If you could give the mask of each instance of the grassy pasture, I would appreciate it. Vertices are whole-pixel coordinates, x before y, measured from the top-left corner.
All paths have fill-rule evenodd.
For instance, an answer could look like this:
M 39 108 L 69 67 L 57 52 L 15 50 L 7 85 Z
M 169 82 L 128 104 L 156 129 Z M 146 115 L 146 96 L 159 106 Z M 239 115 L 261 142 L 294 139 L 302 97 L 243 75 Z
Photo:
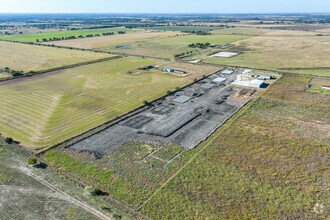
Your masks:
M 317 202 L 329 208 L 327 189 L 329 182 L 327 158 L 329 151 L 329 125 L 328 99 L 326 95 L 304 92 L 305 83 L 310 79 L 290 76 L 284 76 L 273 85 L 263 97 L 250 104 L 224 126 L 220 129 L 206 142 L 200 146 L 201 151 L 160 190 L 151 197 L 142 207 L 142 212 L 153 219 L 281 219 L 285 218 L 312 219 L 319 219 L 326 218 L 327 211 L 315 213 L 314 206 L 318 212 Z
M 106 48 L 109 47 L 121 45 L 124 46 L 131 43 L 145 41 L 158 39 L 170 37 L 178 35 L 182 35 L 182 33 L 178 32 L 144 32 L 140 31 L 142 32 L 134 32 L 122 35 L 117 35 L 103 36 L 91 38 L 76 39 L 68 40 L 57 41 L 51 42 L 56 45 L 63 46 L 79 48 L 90 49 Z
M 188 45 L 192 43 L 207 43 L 221 45 L 247 38 L 247 36 L 237 35 L 212 35 L 193 35 L 181 36 L 169 38 L 139 42 L 126 45 L 131 47 L 127 49 L 118 49 L 115 47 L 101 48 L 98 50 L 104 51 L 108 51 L 120 53 L 131 54 L 145 56 L 149 56 L 161 58 L 173 58 L 175 54 L 193 51 L 194 52 L 199 51 L 202 49 L 194 48 L 189 48 Z
M 246 67 L 260 69 L 265 69 L 290 72 L 302 74 L 325 76 L 330 76 L 330 60 L 326 58 L 330 52 L 329 50 L 330 36 L 314 36 L 317 34 L 312 32 L 290 31 L 272 31 L 260 36 L 254 37 L 235 42 L 233 48 L 227 49 L 230 51 L 235 51 L 243 53 L 231 58 L 227 58 L 213 57 L 205 59 L 203 62 L 210 63 Z
M 87 65 L 60 71 L 54 74 L 17 82 L 0 86 L 0 130 L 5 136 L 9 136 L 19 141 L 24 145 L 34 149 L 39 149 L 59 142 L 99 124 L 109 120 L 125 112 L 142 105 L 144 100 L 151 101 L 165 94 L 169 90 L 186 85 L 204 74 L 211 74 L 219 69 L 215 67 L 196 66 L 195 70 L 192 65 L 186 64 L 181 66 L 183 70 L 192 70 L 188 77 L 178 77 L 164 73 L 159 70 L 147 71 L 139 71 L 135 69 L 148 65 L 157 64 L 157 61 L 144 59 L 123 58 L 100 63 Z
M 15 70 L 27 72 L 33 70 L 33 71 L 44 70 L 52 68 L 95 60 L 109 57 L 114 56 L 109 54 L 101 54 L 90 52 L 79 51 L 66 49 L 62 49 L 49 47 L 38 46 L 16 43 L 0 41 L 0 68 L 8 67 Z
M 0 36 L 0 39 L 4 39 L 16 41 L 29 42 L 35 42 L 38 38 L 41 42 L 43 38 L 49 39 L 55 37 L 59 38 L 64 37 L 74 36 L 79 37 L 77 36 L 81 35 L 85 36 L 89 34 L 94 34 L 92 35 L 98 34 L 102 35 L 102 33 L 113 32 L 116 34 L 120 31 L 132 32 L 135 31 L 140 31 L 140 30 L 121 28 L 107 28 L 103 29 L 85 29 L 81 30 L 65 31 L 50 32 L 42 33 L 30 33 L 26 34 L 6 35 Z M 52 42 L 47 42 L 48 44 L 52 44 Z

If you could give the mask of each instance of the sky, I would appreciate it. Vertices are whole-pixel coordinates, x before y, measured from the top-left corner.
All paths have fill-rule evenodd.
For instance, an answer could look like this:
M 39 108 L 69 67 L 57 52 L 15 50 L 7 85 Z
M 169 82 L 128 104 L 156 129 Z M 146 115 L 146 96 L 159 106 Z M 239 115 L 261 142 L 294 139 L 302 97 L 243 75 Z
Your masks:
M 225 13 L 330 13 L 330 0 L 0 0 L 0 13 L 220 13 L 218 14 Z

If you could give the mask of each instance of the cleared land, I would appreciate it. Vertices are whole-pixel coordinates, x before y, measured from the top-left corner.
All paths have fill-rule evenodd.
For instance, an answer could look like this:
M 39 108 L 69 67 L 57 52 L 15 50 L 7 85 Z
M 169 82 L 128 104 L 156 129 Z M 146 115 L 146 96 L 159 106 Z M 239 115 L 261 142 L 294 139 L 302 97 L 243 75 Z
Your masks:
M 0 39 L 4 39 L 16 41 L 29 42 L 36 42 L 37 39 L 41 40 L 39 41 L 41 42 L 43 38 L 47 39 L 56 37 L 57 38 L 73 36 L 79 37 L 77 36 L 82 35 L 85 37 L 86 35 L 93 34 L 93 35 L 98 34 L 102 35 L 102 33 L 106 33 L 113 32 L 116 34 L 120 31 L 132 32 L 135 31 L 141 31 L 139 30 L 134 29 L 118 28 L 107 28 L 105 29 L 84 29 L 82 30 L 64 31 L 49 32 L 43 33 L 23 34 L 10 35 L 6 35 L 0 36 Z M 50 44 L 54 42 L 48 42 Z
M 178 32 L 135 32 L 137 33 L 132 33 L 117 35 L 104 36 L 91 38 L 76 39 L 70 40 L 56 41 L 52 42 L 53 44 L 61 46 L 73 47 L 77 48 L 92 49 L 106 48 L 108 47 L 121 45 L 124 46 L 131 43 L 145 41 L 158 39 L 176 36 L 178 35 L 182 35 L 182 33 Z
M 2 133 L 19 141 L 24 145 L 34 149 L 39 149 L 46 146 L 52 145 L 115 117 L 134 108 L 142 105 L 144 100 L 150 101 L 166 94 L 166 91 L 191 83 L 196 78 L 216 72 L 219 68 L 215 67 L 185 64 L 191 69 L 191 75 L 184 77 L 173 76 L 160 70 L 146 71 L 138 71 L 137 68 L 147 65 L 157 64 L 157 61 L 144 59 L 123 58 L 95 64 L 91 64 L 61 71 L 51 75 L 17 82 L 0 86 L 0 128 Z
M 329 99 L 327 95 L 304 92 L 305 86 L 311 78 L 288 76 L 284 76 L 271 86 L 266 94 L 244 109 L 200 147 L 196 158 L 191 160 L 160 190 L 153 195 L 142 207 L 141 211 L 153 219 L 216 219 L 220 218 L 227 219 L 281 219 L 285 218 L 314 219 L 326 218 L 328 212 L 323 207 L 329 207 L 328 192 L 329 177 L 327 173 L 328 165 L 330 116 L 328 111 Z
M 202 50 L 198 48 L 189 48 L 188 45 L 194 43 L 207 43 L 221 45 L 234 42 L 248 37 L 243 35 L 222 35 L 215 34 L 211 35 L 195 35 L 181 36 L 162 39 L 139 42 L 129 44 L 125 45 L 131 48 L 123 49 L 119 49 L 115 47 L 101 48 L 98 50 L 109 52 L 109 51 L 114 52 L 127 54 L 131 54 L 143 56 L 148 56 L 162 58 L 173 58 L 174 55 L 188 52 L 196 52 Z
M 231 58 L 214 57 L 205 59 L 203 62 L 210 63 L 244 67 L 260 69 L 265 69 L 305 74 L 324 76 L 330 76 L 330 59 L 327 59 L 328 55 L 330 52 L 330 36 L 316 36 L 317 33 L 311 32 L 293 31 L 275 30 L 259 36 L 253 37 L 233 43 L 233 47 L 227 49 L 227 51 L 238 52 L 243 53 L 239 55 Z
M 25 44 L 0 41 L 0 68 L 8 67 L 13 70 L 26 72 L 31 71 L 45 70 L 57 67 L 79 63 L 110 57 L 114 55 L 89 52 L 80 51 L 74 50 L 64 49 L 41 46 L 29 45 Z

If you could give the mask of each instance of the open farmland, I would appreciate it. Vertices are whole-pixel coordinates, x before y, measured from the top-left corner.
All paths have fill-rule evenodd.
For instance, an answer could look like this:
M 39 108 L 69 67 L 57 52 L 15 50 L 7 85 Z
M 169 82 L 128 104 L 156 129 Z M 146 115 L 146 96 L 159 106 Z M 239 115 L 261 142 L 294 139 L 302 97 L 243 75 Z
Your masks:
M 330 60 L 326 58 L 330 52 L 330 36 L 317 36 L 317 33 L 310 32 L 277 30 L 275 31 L 271 31 L 265 34 L 235 42 L 234 47 L 227 49 L 229 51 L 240 52 L 240 55 L 230 58 L 211 57 L 204 60 L 204 62 L 218 64 L 264 69 L 290 72 L 302 74 L 325 76 L 330 76 Z
M 101 59 L 114 56 L 109 54 L 103 54 L 91 52 L 87 52 L 74 50 L 64 49 L 55 48 L 43 46 L 38 46 L 25 44 L 0 41 L 0 68 L 8 67 L 13 70 L 26 72 L 31 71 L 47 70 L 48 69 L 74 64 Z
M 26 80 L 0 86 L 0 113 L 0 127 L 3 134 L 12 137 L 30 148 L 37 149 L 54 144 L 111 119 L 134 108 L 142 105 L 144 100 L 150 101 L 166 94 L 166 91 L 183 86 L 191 82 L 196 78 L 216 72 L 220 68 L 208 66 L 198 66 L 194 69 L 192 64 L 185 64 L 190 67 L 191 73 L 188 77 L 178 77 L 157 70 L 147 71 L 138 71 L 137 68 L 158 63 L 157 61 L 144 59 L 123 58 L 95 64 L 86 65 L 61 71 L 54 74 Z
M 173 58 L 177 54 L 193 51 L 194 52 L 202 50 L 198 48 L 189 48 L 188 45 L 194 43 L 207 43 L 221 45 L 234 42 L 243 39 L 247 38 L 249 36 L 237 35 L 220 35 L 214 34 L 212 35 L 191 35 L 174 37 L 162 39 L 139 42 L 128 44 L 129 48 L 123 49 L 119 49 L 115 47 L 101 48 L 98 50 L 109 52 L 109 51 L 114 52 L 127 54 L 131 54 L 143 56 L 149 56 L 161 58 Z
M 326 218 L 327 212 L 325 207 L 329 207 L 328 192 L 329 177 L 327 173 L 328 166 L 330 114 L 328 110 L 329 100 L 327 95 L 305 92 L 304 89 L 310 78 L 290 76 L 286 75 L 271 86 L 266 94 L 250 104 L 220 129 L 207 141 L 200 146 L 197 156 L 189 161 L 170 181 L 154 194 L 142 207 L 141 211 L 153 219 L 216 219 L 220 217 L 226 219 L 321 219 Z
M 122 35 L 117 35 L 103 36 L 91 38 L 74 39 L 70 40 L 57 41 L 51 42 L 54 44 L 60 46 L 72 47 L 77 48 L 92 49 L 105 48 L 114 46 L 125 45 L 132 43 L 137 42 L 152 40 L 182 35 L 182 33 L 178 32 L 133 32 L 135 33 L 130 33 Z
M 92 35 L 98 34 L 102 35 L 102 33 L 106 33 L 113 32 L 117 35 L 118 31 L 123 31 L 130 32 L 141 31 L 139 30 L 135 30 L 123 28 L 106 28 L 104 29 L 84 29 L 82 30 L 64 31 L 49 32 L 43 33 L 32 33 L 24 34 L 8 35 L 0 36 L 0 39 L 4 39 L 8 40 L 26 42 L 36 42 L 37 39 L 41 40 L 39 41 L 41 42 L 43 38 L 47 39 L 56 37 L 57 38 L 68 37 L 73 36 L 77 37 L 82 34 L 85 38 L 86 35 L 94 34 Z

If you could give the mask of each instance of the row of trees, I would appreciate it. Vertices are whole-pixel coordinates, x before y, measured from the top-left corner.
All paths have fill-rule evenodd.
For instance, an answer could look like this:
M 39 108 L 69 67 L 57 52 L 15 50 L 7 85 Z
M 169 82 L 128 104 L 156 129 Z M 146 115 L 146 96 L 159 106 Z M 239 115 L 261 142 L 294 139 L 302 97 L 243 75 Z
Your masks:
M 193 51 L 187 51 L 189 52 L 185 52 L 178 54 L 174 55 L 175 58 L 179 58 L 185 56 L 186 56 L 193 53 Z
M 8 67 L 3 68 L 5 69 L 0 69 L 0 72 L 5 72 L 10 74 L 14 77 L 24 76 L 22 75 L 24 75 L 23 71 L 19 71 L 13 70 Z
M 199 35 L 210 35 L 212 34 L 206 31 L 181 31 L 184 33 L 189 33 Z
M 76 36 L 60 37 L 56 37 L 48 38 L 36 39 L 36 42 L 45 42 L 54 41 L 67 40 L 72 39 L 83 38 L 88 37 L 86 38 L 93 37 L 97 37 L 101 35 L 99 34 L 89 34 L 84 36 L 82 35 Z M 105 32 L 107 33 L 102 33 L 103 37 L 104 36 L 114 35 L 116 33 L 112 32 Z M 118 31 L 118 34 L 124 34 L 127 32 L 125 31 Z
M 194 44 L 194 43 L 188 45 L 188 47 L 192 48 L 196 48 L 205 49 L 209 47 L 210 45 L 210 43 L 206 42 L 208 43 L 203 44 L 205 43 L 198 43 Z

